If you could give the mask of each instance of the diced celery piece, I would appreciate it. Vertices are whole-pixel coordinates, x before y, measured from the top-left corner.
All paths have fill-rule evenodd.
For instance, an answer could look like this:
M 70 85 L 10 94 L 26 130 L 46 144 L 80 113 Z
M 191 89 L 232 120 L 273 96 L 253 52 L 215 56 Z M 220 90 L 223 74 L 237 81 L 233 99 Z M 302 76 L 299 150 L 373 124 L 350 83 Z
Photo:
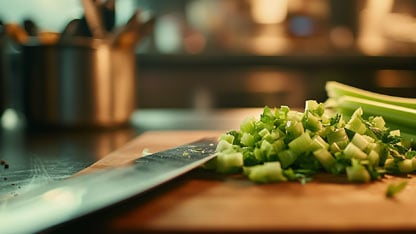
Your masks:
M 316 132 L 322 129 L 322 125 L 317 116 L 315 116 L 308 112 L 306 112 L 303 118 L 304 129 L 305 128 L 311 130 L 312 132 Z
M 299 121 L 287 121 L 286 126 L 286 130 L 287 136 L 289 139 L 293 139 L 299 136 L 304 133 L 304 129 L 302 123 Z
M 303 116 L 303 113 L 301 112 L 290 110 L 287 114 L 287 121 L 295 121 L 300 122 Z
M 262 165 L 256 165 L 245 169 L 245 172 L 250 180 L 259 183 L 281 182 L 287 181 L 287 179 L 283 174 L 281 166 L 279 162 L 267 162 Z
M 264 128 L 258 132 L 259 135 L 264 138 L 264 137 L 269 135 L 270 133 L 268 129 L 266 128 Z
M 216 152 L 222 152 L 229 151 L 233 150 L 233 145 L 231 143 L 226 140 L 220 140 L 217 145 L 216 150 Z
M 360 134 L 364 134 L 365 133 L 367 129 L 366 125 L 362 122 L 361 115 L 362 117 L 363 112 L 361 108 L 358 108 L 353 114 L 351 118 L 346 125 L 346 129 L 347 128 L 351 130 Z
M 285 149 L 286 147 L 285 142 L 281 139 L 279 140 L 277 140 L 272 143 L 273 148 L 276 153 L 281 151 Z
M 385 122 L 384 118 L 380 116 L 375 116 L 377 117 L 372 118 L 371 122 L 373 123 L 376 128 L 383 129 L 385 128 Z
M 349 142 L 348 136 L 344 128 L 340 128 L 330 132 L 327 137 L 328 139 L 328 143 L 330 144 L 335 143 L 341 148 L 345 148 L 346 146 Z
M 365 153 L 361 150 L 355 145 L 351 143 L 349 143 L 346 147 L 343 152 L 344 152 L 345 156 L 348 158 L 363 159 L 367 159 L 367 154 Z
M 354 163 L 353 161 L 353 165 L 346 168 L 346 172 L 348 181 L 353 182 L 363 183 L 371 181 L 371 177 L 370 174 L 366 168 L 362 165 L 358 163 Z
M 368 159 L 371 165 L 375 166 L 379 165 L 380 160 L 380 156 L 379 155 L 376 151 L 372 150 L 368 153 Z
M 222 173 L 234 173 L 238 172 L 242 169 L 243 165 L 243 156 L 241 152 L 234 152 L 230 153 L 218 153 L 216 161 L 217 171 L 217 172 Z
M 316 135 L 312 137 L 312 150 L 316 150 L 321 148 L 326 149 L 328 149 L 329 145 L 323 138 L 318 135 Z
M 339 147 L 337 143 L 333 142 L 335 143 L 332 143 L 329 147 L 330 152 L 333 153 L 341 152 L 341 148 Z
M 366 138 L 362 135 L 358 133 L 356 133 L 353 138 L 352 137 L 351 143 L 358 147 L 362 151 L 366 149 L 369 143 Z
M 394 159 L 392 158 L 387 158 L 384 163 L 384 168 L 389 169 L 390 169 L 394 168 L 395 162 L 394 164 Z
M 288 148 L 299 154 L 300 153 L 306 152 L 308 151 L 312 151 L 313 147 L 313 143 L 311 138 L 309 134 L 306 132 L 304 133 L 290 142 L 289 141 Z
M 281 166 L 284 168 L 286 168 L 294 163 L 298 156 L 297 153 L 289 149 L 287 150 L 285 150 L 281 151 L 277 154 L 278 158 L 281 163 Z
M 319 103 L 315 100 L 307 100 L 305 103 L 305 113 L 308 112 L 310 112 L 314 114 L 314 115 L 321 116 L 324 114 L 324 110 L 325 110 L 323 103 Z
M 331 167 L 335 164 L 336 160 L 334 158 L 325 148 L 320 148 L 322 149 L 315 150 L 313 153 L 313 154 L 318 161 L 319 161 L 326 171 L 330 172 L 331 171 Z
M 244 119 L 240 126 L 240 128 L 241 132 L 252 133 L 254 132 L 255 128 L 255 124 L 256 120 L 255 118 L 251 116 Z
M 240 141 L 243 145 L 247 146 L 252 147 L 254 146 L 255 142 L 254 138 L 250 133 L 244 132 L 242 136 Z
M 400 136 L 401 134 L 400 133 L 400 129 L 398 129 L 390 131 L 390 135 L 393 136 Z
M 266 161 L 267 158 L 266 157 L 265 153 L 261 150 L 259 149 L 261 148 L 255 148 L 253 152 L 254 156 L 255 157 L 257 161 L 262 162 Z
M 230 143 L 231 145 L 233 142 L 235 137 L 233 135 L 227 134 L 221 134 L 219 138 L 219 140 L 224 140 Z
M 269 142 L 273 142 L 277 140 L 281 137 L 282 132 L 279 130 L 275 130 L 271 132 L 269 132 L 271 133 L 263 137 L 263 139 L 269 141 Z
M 411 159 L 404 159 L 403 161 L 399 161 L 397 164 L 399 171 L 403 173 L 409 173 L 413 171 L 413 163 Z

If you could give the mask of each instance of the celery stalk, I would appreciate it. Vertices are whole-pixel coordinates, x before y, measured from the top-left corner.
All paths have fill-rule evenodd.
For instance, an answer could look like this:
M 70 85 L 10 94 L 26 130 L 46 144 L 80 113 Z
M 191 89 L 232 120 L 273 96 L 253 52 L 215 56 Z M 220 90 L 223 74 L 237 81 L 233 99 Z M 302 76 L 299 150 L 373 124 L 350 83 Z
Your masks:
M 402 125 L 407 126 L 410 128 L 416 128 L 416 107 L 415 109 L 398 106 L 370 100 L 349 96 L 340 97 L 336 102 L 337 107 L 346 109 L 351 111 L 355 110 L 360 107 L 361 107 L 366 115 L 381 115 L 388 123 L 391 122 Z
M 330 98 L 339 98 L 345 96 L 350 96 L 363 99 L 375 101 L 383 103 L 410 108 L 416 109 L 416 98 L 406 98 L 387 95 L 377 93 L 368 91 L 347 85 L 343 84 L 334 81 L 330 81 L 326 83 L 326 87 L 327 93 Z

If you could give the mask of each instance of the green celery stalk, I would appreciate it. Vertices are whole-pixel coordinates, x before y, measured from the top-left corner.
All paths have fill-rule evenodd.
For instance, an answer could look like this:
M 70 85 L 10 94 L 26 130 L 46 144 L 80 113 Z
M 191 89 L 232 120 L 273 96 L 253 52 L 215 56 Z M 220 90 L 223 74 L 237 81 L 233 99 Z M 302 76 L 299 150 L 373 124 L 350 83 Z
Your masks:
M 333 81 L 328 81 L 326 84 L 327 95 L 331 98 L 339 98 L 345 96 L 350 96 L 358 98 L 370 100 L 393 105 L 416 109 L 416 98 L 406 98 L 381 94 L 373 92 L 368 91 L 347 85 L 343 84 Z
M 381 115 L 387 122 L 391 122 L 414 129 L 416 128 L 416 109 L 409 108 L 370 100 L 349 96 L 345 96 L 336 100 L 336 104 L 337 108 L 346 109 L 351 111 L 355 110 L 360 107 L 361 107 L 366 115 Z

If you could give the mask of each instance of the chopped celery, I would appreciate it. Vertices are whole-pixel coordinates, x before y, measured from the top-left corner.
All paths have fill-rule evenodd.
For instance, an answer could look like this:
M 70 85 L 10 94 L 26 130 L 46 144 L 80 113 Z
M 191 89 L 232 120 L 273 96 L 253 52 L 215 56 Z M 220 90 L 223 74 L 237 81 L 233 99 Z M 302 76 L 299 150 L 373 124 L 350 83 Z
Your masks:
M 343 152 L 344 152 L 345 156 L 348 158 L 363 159 L 367 159 L 367 154 L 365 153 L 358 147 L 352 143 L 349 143 L 346 147 Z
M 411 161 L 411 159 L 405 159 L 403 160 L 398 162 L 397 165 L 400 172 L 405 173 L 409 173 L 413 171 L 412 159 Z
M 395 196 L 398 193 L 404 190 L 408 183 L 408 181 L 404 180 L 397 183 L 392 183 L 388 185 L 386 192 L 386 197 L 391 198 Z
M 364 151 L 368 146 L 370 142 L 368 142 L 368 140 L 362 135 L 358 133 L 356 133 L 353 138 L 352 137 L 351 143 L 358 147 L 360 150 Z
M 242 153 L 238 152 L 235 152 L 231 153 L 218 153 L 216 159 L 216 166 L 217 172 L 222 173 L 232 173 L 239 172 L 243 166 L 243 157 Z
M 327 172 L 329 172 L 331 171 L 331 167 L 335 164 L 336 160 L 334 158 L 326 149 L 322 148 L 313 152 L 313 154 L 318 160 L 320 162 Z
M 329 144 L 321 137 L 319 135 L 315 135 L 312 139 L 312 143 L 311 147 L 314 148 L 311 150 L 315 150 L 323 148 L 323 149 L 327 149 L 329 148 Z
M 286 168 L 294 163 L 298 156 L 298 154 L 292 150 L 289 149 L 287 150 L 282 151 L 277 154 L 278 158 L 281 163 L 281 166 L 284 168 Z
M 309 151 L 311 151 L 313 146 L 313 142 L 309 134 L 309 133 L 306 132 L 301 135 L 293 140 L 289 143 L 288 142 L 288 147 L 293 151 L 297 153 L 303 153 Z
M 394 174 L 412 173 L 416 171 L 416 145 L 413 140 L 403 138 L 401 129 L 392 129 L 389 121 L 384 120 L 384 115 L 373 115 L 366 112 L 366 107 L 358 106 L 349 110 L 350 115 L 346 116 L 326 110 L 324 104 L 313 100 L 306 100 L 304 112 L 291 110 L 288 106 L 282 106 L 278 108 L 265 107 L 259 118 L 249 117 L 242 122 L 239 130 L 232 130 L 219 136 L 216 152 L 218 156 L 213 160 L 209 161 L 209 168 L 221 173 L 244 173 L 250 180 L 260 183 L 280 182 L 291 180 L 308 181 L 314 174 L 322 172 L 337 174 L 345 174 L 349 182 L 367 182 L 380 179 L 385 173 Z
M 254 137 L 249 133 L 244 132 L 242 136 L 240 141 L 241 141 L 242 144 L 246 146 L 253 147 L 255 143 Z
M 371 179 L 370 173 L 369 172 L 365 167 L 354 160 L 352 164 L 353 165 L 346 168 L 347 177 L 350 182 L 369 182 Z
M 248 177 L 251 180 L 258 183 L 282 182 L 287 181 L 287 179 L 283 174 L 283 172 L 279 162 L 268 162 L 261 165 L 257 165 L 250 167 L 246 167 L 244 168 L 244 172 Z

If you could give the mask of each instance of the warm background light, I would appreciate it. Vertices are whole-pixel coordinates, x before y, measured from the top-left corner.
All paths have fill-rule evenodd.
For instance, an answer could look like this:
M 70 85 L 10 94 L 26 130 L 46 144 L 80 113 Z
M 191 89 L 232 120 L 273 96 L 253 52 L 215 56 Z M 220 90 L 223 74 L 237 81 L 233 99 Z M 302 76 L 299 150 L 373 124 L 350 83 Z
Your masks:
M 287 0 L 252 0 L 251 2 L 252 6 L 252 10 L 251 13 L 253 18 L 255 22 L 263 24 L 275 24 L 280 23 L 285 20 L 287 13 L 287 7 L 288 3 Z

